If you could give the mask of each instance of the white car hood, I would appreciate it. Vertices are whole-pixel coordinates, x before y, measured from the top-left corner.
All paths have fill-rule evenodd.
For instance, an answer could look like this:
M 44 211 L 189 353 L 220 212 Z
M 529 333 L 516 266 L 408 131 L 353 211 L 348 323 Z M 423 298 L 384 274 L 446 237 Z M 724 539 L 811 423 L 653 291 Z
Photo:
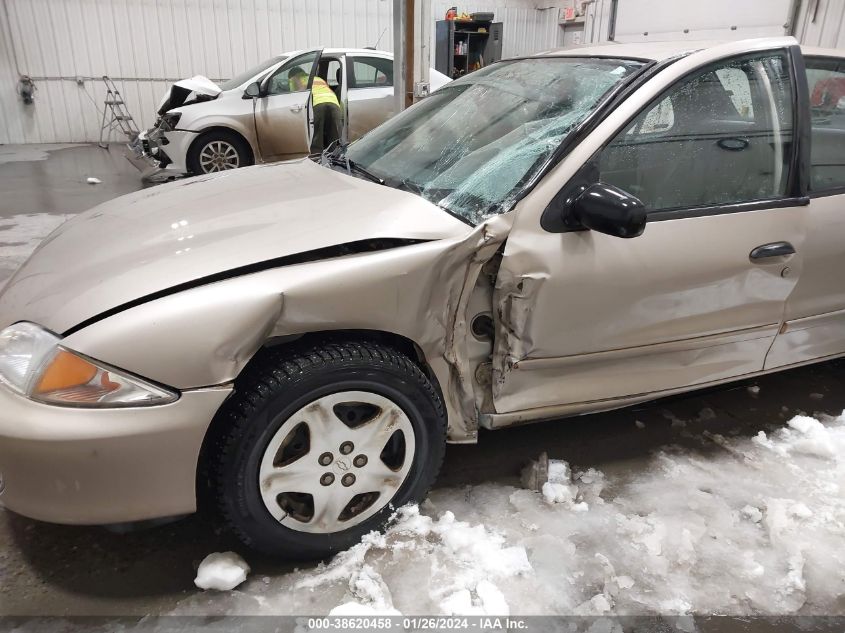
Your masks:
M 169 88 L 160 102 L 157 111 L 159 115 L 163 114 L 169 110 L 180 106 L 184 104 L 192 94 L 215 98 L 222 92 L 221 88 L 207 77 L 199 75 L 190 78 L 181 80 L 176 82 Z
M 107 311 L 208 278 L 268 265 L 286 265 L 293 255 L 307 254 L 302 261 L 339 256 L 351 245 L 372 251 L 418 241 L 464 236 L 472 228 L 418 196 L 347 175 L 304 160 L 251 167 L 183 180 L 147 189 L 112 200 L 74 218 L 50 235 L 12 278 L 0 297 L 0 328 L 21 320 L 34 322 L 60 333 Z

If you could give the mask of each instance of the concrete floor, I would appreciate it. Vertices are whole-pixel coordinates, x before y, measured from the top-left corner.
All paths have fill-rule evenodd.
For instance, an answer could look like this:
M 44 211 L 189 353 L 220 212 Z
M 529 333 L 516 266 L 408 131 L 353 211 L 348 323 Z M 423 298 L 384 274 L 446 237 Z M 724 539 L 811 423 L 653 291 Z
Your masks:
M 845 361 L 833 361 L 756 380 L 625 410 L 484 433 L 478 446 L 450 446 L 438 486 L 459 486 L 490 481 L 514 483 L 522 465 L 544 451 L 579 468 L 595 467 L 609 473 L 638 468 L 657 448 L 668 444 L 685 445 L 700 451 L 710 450 L 672 420 L 697 420 L 695 431 L 747 436 L 782 425 L 791 416 L 801 412 L 839 414 L 845 409 Z M 36 522 L 0 510 L 0 615 L 133 615 L 166 613 L 195 590 L 192 582 L 196 566 L 207 553 L 229 549 L 244 551 L 238 544 L 215 533 L 211 520 L 195 516 L 177 522 L 123 534 L 96 527 L 65 527 Z M 109 152 L 93 146 L 64 147 L 44 154 L 44 148 L 0 148 L 0 220 L 24 213 L 66 214 L 78 212 L 105 200 L 141 187 L 140 175 L 115 146 Z M 254 573 L 271 576 L 287 573 L 293 565 L 248 555 Z M 103 184 L 94 186 L 84 183 L 88 175 L 100 178 Z M 706 407 L 713 411 L 713 417 L 699 415 Z M 634 426 L 635 419 L 645 423 L 643 430 Z M 0 253 L 5 245 L 0 231 Z M 754 383 L 760 392 L 747 388 Z

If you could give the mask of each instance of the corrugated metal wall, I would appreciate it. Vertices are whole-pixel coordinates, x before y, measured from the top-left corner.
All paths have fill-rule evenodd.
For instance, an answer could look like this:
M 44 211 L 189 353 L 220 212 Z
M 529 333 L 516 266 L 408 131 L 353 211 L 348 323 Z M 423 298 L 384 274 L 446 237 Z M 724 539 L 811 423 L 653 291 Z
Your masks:
M 845 0 L 803 0 L 801 8 L 796 25 L 796 36 L 804 43 L 815 46 L 834 48 L 845 48 Z
M 809 45 L 836 48 L 845 48 L 845 0 L 800 0 L 795 27 L 795 35 L 801 42 Z M 607 41 L 612 10 L 612 0 L 596 0 L 588 6 L 583 42 L 588 43 Z M 762 0 L 754 0 L 764 10 L 772 8 L 776 15 L 786 14 L 784 1 L 769 3 Z M 619 0 L 621 4 L 628 0 Z
M 116 79 L 131 112 L 142 128 L 151 124 L 158 103 L 170 82 L 199 73 L 214 79 L 226 79 L 268 57 L 286 51 L 318 46 L 359 47 L 378 45 L 383 50 L 392 50 L 392 0 L 0 0 L 0 143 L 35 143 L 97 141 L 105 88 L 99 79 L 104 73 Z M 557 9 L 542 9 L 536 0 L 491 0 L 482 4 L 465 5 L 451 2 L 433 2 L 433 19 L 440 19 L 453 3 L 466 12 L 492 10 L 504 24 L 504 54 L 510 57 L 553 47 L 557 33 Z M 24 106 L 16 92 L 18 73 L 32 75 L 37 87 L 34 105 Z
M 0 70 L 0 107 L 6 113 L 5 124 L 0 131 L 0 142 L 36 142 L 93 141 L 100 135 L 97 108 L 101 109 L 105 91 L 101 81 L 90 79 L 107 74 L 116 79 L 131 111 L 142 126 L 148 125 L 169 82 L 199 73 L 217 79 L 228 78 L 268 57 L 286 51 L 322 45 L 349 46 L 373 45 L 385 29 L 379 46 L 392 46 L 392 2 L 386 0 L 2 0 L 4 10 L 0 15 L 0 34 L 5 34 L 5 48 L 12 51 Z M 34 76 L 38 89 L 34 106 L 23 106 L 13 90 L 18 72 Z
M 612 0 L 596 0 L 588 5 L 585 20 L 583 43 L 587 44 L 607 41 L 612 17 Z

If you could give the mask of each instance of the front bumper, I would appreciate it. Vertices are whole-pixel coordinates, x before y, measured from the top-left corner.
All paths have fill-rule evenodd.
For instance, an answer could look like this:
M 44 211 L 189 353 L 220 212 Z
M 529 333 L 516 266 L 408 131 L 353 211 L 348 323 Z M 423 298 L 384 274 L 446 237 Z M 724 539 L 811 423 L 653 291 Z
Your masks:
M 0 386 L 0 502 L 11 511 L 36 519 L 65 524 L 101 524 L 141 520 L 189 513 L 196 510 L 196 473 L 199 454 L 208 425 L 231 390 L 228 386 L 183 392 L 178 402 L 161 406 L 115 409 L 87 409 L 50 406 L 31 401 Z
M 195 132 L 180 130 L 165 131 L 158 127 L 154 127 L 141 132 L 136 140 L 130 146 L 138 158 L 144 158 L 152 161 L 160 168 L 180 174 L 187 173 L 187 155 L 190 145 L 197 136 Z

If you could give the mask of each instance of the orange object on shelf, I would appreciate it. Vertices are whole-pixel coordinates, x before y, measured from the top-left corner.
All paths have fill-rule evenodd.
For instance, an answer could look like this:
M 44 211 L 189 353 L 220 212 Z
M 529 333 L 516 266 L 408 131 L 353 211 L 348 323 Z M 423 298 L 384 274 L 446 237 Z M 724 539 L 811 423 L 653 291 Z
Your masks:
M 457 16 L 457 7 L 451 7 L 451 8 L 447 10 L 445 17 L 446 20 L 454 20 Z

